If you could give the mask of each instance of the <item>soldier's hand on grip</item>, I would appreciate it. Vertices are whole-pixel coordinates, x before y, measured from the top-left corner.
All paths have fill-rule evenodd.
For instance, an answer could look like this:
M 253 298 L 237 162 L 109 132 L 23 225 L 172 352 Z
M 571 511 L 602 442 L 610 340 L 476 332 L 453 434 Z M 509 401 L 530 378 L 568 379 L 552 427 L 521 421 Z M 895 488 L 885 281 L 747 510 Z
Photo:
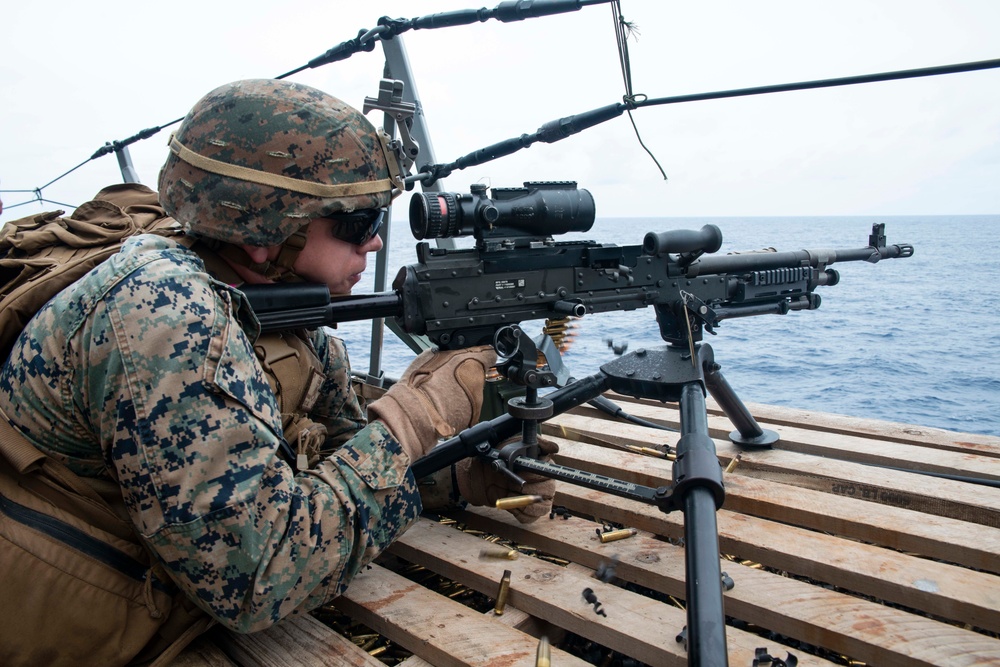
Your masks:
M 412 461 L 417 460 L 434 446 L 440 437 L 449 437 L 478 422 L 483 401 L 483 392 L 486 373 L 496 362 L 496 354 L 491 345 L 452 351 L 428 350 L 420 354 L 405 371 L 399 381 L 388 390 L 385 395 L 369 406 L 369 418 L 381 420 L 402 446 Z

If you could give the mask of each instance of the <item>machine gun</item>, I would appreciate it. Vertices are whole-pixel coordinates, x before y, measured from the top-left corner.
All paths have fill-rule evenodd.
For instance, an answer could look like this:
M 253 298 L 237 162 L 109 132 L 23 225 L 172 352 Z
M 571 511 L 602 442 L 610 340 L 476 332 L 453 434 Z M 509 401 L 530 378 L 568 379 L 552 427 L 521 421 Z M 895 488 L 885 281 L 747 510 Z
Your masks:
M 326 287 L 291 285 L 252 287 L 245 290 L 264 331 L 325 325 L 375 317 L 393 317 L 406 333 L 426 335 L 440 347 L 449 350 L 492 342 L 498 353 L 498 371 L 525 388 L 525 394 L 509 400 L 507 414 L 480 423 L 441 443 L 411 467 L 419 479 L 472 455 L 523 485 L 519 472 L 527 471 L 651 504 L 666 512 L 681 510 L 684 516 L 689 665 L 728 665 L 716 515 L 724 500 L 723 475 L 708 428 L 706 392 L 712 395 L 735 427 L 729 438 L 743 447 L 769 447 L 779 439 L 775 432 L 762 430 L 720 372 L 712 347 L 700 341 L 725 319 L 819 308 L 816 287 L 837 285 L 840 275 L 829 265 L 845 261 L 877 261 L 913 256 L 911 244 L 887 245 L 883 224 L 874 224 L 866 248 L 714 255 L 723 244 L 718 226 L 646 234 L 641 246 L 553 241 L 553 234 L 589 231 L 596 215 L 592 196 L 571 182 L 525 183 L 524 188 L 495 189 L 492 199 L 477 185 L 468 194 L 420 193 L 410 199 L 410 226 L 416 239 L 475 236 L 475 247 L 468 249 L 431 248 L 425 240 L 417 245 L 417 262 L 399 270 L 391 293 L 330 299 Z M 538 423 L 610 391 L 679 404 L 681 425 L 671 487 L 650 488 L 538 459 Z M 602 366 L 597 373 L 540 396 L 538 389 L 557 385 L 554 372 L 538 365 L 538 345 L 517 326 L 526 320 L 643 308 L 653 305 L 664 346 L 633 351 Z
M 646 233 L 642 245 L 622 246 L 586 241 L 554 241 L 555 234 L 589 231 L 595 219 L 594 199 L 572 182 L 527 182 L 523 188 L 493 188 L 494 199 L 485 196 L 485 186 L 472 186 L 470 193 L 416 193 L 410 200 L 410 227 L 417 240 L 475 236 L 475 248 L 460 249 L 433 248 L 425 241 L 416 245 L 417 263 L 402 267 L 393 283 L 393 292 L 331 298 L 323 285 L 296 284 L 247 287 L 245 291 L 264 331 L 308 328 L 379 317 L 395 317 L 402 331 L 425 336 L 444 350 L 494 343 L 495 334 L 503 327 L 531 320 L 654 307 L 663 340 L 693 345 L 725 319 L 819 308 L 821 300 L 815 288 L 837 284 L 840 274 L 829 265 L 846 261 L 878 262 L 883 259 L 912 256 L 911 244 L 887 245 L 883 223 L 874 225 L 865 248 L 765 252 L 712 256 L 722 245 L 722 232 L 713 224 L 698 229 Z

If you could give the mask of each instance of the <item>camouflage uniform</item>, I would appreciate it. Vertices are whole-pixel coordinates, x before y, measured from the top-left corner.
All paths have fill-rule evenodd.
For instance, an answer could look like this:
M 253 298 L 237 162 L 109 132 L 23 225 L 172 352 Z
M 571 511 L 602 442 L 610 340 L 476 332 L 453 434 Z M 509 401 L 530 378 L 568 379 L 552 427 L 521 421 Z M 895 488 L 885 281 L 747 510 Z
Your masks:
M 49 302 L 23 332 L 0 376 L 0 406 L 31 442 L 81 475 L 112 480 L 120 485 L 131 521 L 178 586 L 226 627 L 245 632 L 263 629 L 295 610 L 310 609 L 342 593 L 355 574 L 415 520 L 421 508 L 416 484 L 400 445 L 379 422 L 366 425 L 347 379 L 348 361 L 341 342 L 317 330 L 311 339 L 325 372 L 320 399 L 310 415 L 328 426 L 332 438 L 348 442 L 313 468 L 296 474 L 276 454 L 284 432 L 275 395 L 253 350 L 257 323 L 239 292 L 209 275 L 198 255 L 168 239 L 146 235 L 131 238 L 120 252 Z

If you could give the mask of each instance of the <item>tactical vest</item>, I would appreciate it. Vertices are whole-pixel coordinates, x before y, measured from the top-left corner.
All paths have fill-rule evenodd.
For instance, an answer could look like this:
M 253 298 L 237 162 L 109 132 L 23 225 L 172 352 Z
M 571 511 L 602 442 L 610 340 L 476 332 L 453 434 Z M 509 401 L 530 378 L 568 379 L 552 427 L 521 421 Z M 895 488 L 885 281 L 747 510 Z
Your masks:
M 127 515 L 119 485 L 109 480 L 81 478 L 28 442 L 0 411 L 0 590 L 4 591 L 5 604 L 0 605 L 0 665 L 147 664 L 166 665 L 189 643 L 212 625 L 212 620 L 176 589 L 136 536 Z M 319 359 L 304 332 L 263 334 L 253 346 L 276 397 L 286 440 L 294 449 L 299 470 L 317 463 L 328 430 L 308 417 L 319 396 L 324 377 Z M 128 199 L 109 196 L 93 202 L 120 220 L 131 211 L 156 216 L 155 193 L 140 186 L 119 186 L 111 193 Z M 178 235 L 176 229 L 161 232 L 198 252 L 215 278 L 234 283 L 233 271 L 211 248 Z M 52 651 L 53 633 L 58 635 L 59 650 Z M 32 314 L 40 305 L 31 304 L 22 310 Z M 50 289 L 59 280 L 43 280 Z M 25 299 L 31 299 L 29 285 L 24 288 Z M 55 592 L 38 596 L 38 589 Z
M 318 463 L 321 448 L 327 436 L 326 426 L 307 417 L 316 404 L 325 378 L 320 361 L 304 330 L 263 334 L 254 343 L 255 354 L 265 373 L 278 402 L 285 440 L 291 445 L 296 455 L 296 461 L 289 461 L 298 469 L 306 469 Z M 202 258 L 208 271 L 213 277 L 229 284 L 239 283 L 240 279 L 232 269 L 206 241 L 186 244 Z

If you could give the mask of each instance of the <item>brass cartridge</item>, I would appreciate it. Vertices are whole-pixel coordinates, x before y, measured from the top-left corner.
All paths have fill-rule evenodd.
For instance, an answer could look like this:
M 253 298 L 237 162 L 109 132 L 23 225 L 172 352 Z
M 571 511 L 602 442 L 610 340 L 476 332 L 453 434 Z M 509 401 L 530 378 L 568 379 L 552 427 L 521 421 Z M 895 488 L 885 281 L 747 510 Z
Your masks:
M 607 531 L 600 534 L 600 539 L 601 543 L 606 543 L 625 539 L 633 536 L 637 534 L 637 529 L 633 528 L 627 528 L 625 529 Z
M 496 509 L 513 509 L 523 507 L 543 501 L 543 497 L 539 495 L 524 495 L 498 499 L 495 504 Z
M 511 570 L 505 570 L 501 579 L 498 590 L 494 610 L 495 615 L 503 615 L 508 595 L 511 576 Z

